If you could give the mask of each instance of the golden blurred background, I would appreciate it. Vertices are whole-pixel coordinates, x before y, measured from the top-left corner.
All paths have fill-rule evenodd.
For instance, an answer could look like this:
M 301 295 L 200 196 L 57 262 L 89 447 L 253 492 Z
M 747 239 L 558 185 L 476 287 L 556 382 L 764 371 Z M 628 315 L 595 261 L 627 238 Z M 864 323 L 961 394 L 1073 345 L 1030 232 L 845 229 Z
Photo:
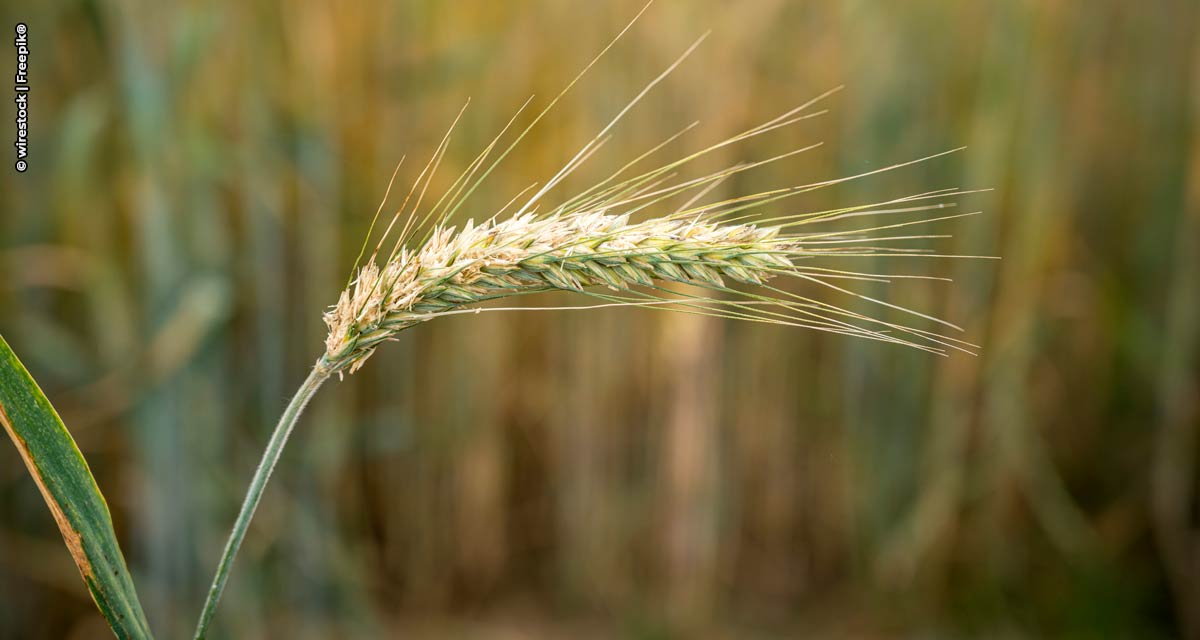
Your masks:
M 695 119 L 701 123 L 676 152 L 744 130 L 841 83 L 830 114 L 717 154 L 726 165 L 824 141 L 824 147 L 723 183 L 726 195 L 843 176 L 965 145 L 965 152 L 811 194 L 780 213 L 870 202 L 946 187 L 994 189 L 958 200 L 985 215 L 933 227 L 947 253 L 1001 255 L 1002 261 L 856 259 L 851 268 L 953 277 L 954 283 L 905 283 L 859 289 L 958 322 L 982 353 L 947 357 L 810 331 L 628 309 L 451 317 L 407 332 L 346 381 L 325 387 L 301 422 L 253 524 L 217 617 L 216 638 L 1200 637 L 1200 364 L 1200 5 L 1192 1 L 658 1 L 478 191 L 466 216 L 485 217 L 530 182 L 547 178 L 698 36 L 712 28 L 709 40 L 634 111 L 572 184 L 583 187 Z M 30 171 L 0 177 L 0 329 L 60 411 L 106 494 L 152 626 L 160 638 L 189 637 L 213 568 L 271 425 L 323 346 L 322 310 L 335 301 L 396 162 L 407 153 L 400 181 L 411 180 L 467 97 L 471 99 L 434 188 L 455 177 L 530 94 L 542 106 L 640 9 L 642 3 L 543 0 L 367 3 L 326 1 L 114 2 L 60 1 L 0 5 L 4 26 L 28 23 L 32 64 Z M 16 450 L 0 445 L 0 638 L 95 638 L 107 633 Z

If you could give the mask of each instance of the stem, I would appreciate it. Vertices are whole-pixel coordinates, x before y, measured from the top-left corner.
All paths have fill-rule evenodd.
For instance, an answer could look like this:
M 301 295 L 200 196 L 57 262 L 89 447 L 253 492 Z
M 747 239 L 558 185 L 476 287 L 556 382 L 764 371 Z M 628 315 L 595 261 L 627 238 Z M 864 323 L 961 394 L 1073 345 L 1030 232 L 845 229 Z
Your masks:
M 242 506 L 230 534 L 204 605 L 195 634 L 195 640 L 202 640 L 206 635 L 226 583 L 234 559 L 241 545 L 269 478 L 300 415 L 309 401 L 332 372 L 324 358 L 317 362 L 307 378 L 299 388 L 285 409 L 266 447 L 259 465 L 253 477 Z

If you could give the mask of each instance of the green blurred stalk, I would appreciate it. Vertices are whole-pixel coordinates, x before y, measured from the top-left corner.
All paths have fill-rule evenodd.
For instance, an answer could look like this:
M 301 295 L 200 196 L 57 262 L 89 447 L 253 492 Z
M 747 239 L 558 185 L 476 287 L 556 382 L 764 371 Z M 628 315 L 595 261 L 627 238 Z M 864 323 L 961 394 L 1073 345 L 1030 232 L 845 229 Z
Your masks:
M 244 538 L 270 476 L 299 417 L 308 403 L 332 372 L 323 356 L 317 361 L 309 375 L 296 392 L 285 409 L 269 441 L 248 489 L 247 493 L 224 550 L 201 614 L 194 637 L 198 640 L 205 638 L 224 588 L 235 557 Z

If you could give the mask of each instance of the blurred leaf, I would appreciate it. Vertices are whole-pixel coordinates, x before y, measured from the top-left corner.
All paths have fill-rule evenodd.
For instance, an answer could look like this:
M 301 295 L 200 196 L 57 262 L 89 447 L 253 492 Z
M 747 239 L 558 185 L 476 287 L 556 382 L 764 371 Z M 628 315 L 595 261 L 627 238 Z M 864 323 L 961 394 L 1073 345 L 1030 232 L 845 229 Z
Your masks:
M 54 516 L 66 544 L 99 609 L 119 638 L 152 638 L 150 631 L 124 559 L 117 542 L 108 507 L 79 449 L 50 403 L 4 339 L 0 336 L 0 420 L 19 451 Z

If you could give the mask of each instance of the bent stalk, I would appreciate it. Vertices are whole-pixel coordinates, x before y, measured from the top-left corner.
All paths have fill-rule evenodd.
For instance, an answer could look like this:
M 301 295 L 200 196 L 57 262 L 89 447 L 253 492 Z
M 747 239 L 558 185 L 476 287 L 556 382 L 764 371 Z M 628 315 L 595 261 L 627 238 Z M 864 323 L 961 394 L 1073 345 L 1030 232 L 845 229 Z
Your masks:
M 287 405 L 269 441 L 253 478 L 226 545 L 205 602 L 194 637 L 198 640 L 205 638 L 229 575 L 232 564 L 244 538 L 270 476 L 299 417 L 307 404 L 332 372 L 323 357 L 314 365 L 313 369 Z

